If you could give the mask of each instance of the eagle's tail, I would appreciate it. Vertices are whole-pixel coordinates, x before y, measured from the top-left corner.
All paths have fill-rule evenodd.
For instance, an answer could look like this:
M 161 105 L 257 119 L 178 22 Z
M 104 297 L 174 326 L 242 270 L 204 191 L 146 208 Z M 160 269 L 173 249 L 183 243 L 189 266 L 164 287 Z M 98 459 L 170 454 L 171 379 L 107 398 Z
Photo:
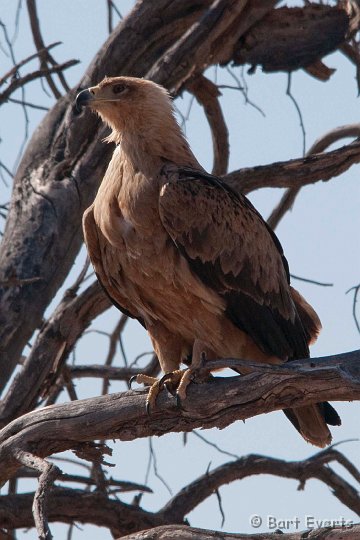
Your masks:
M 335 409 L 328 402 L 324 402 L 316 404 L 284 410 L 285 415 L 304 438 L 304 439 L 313 444 L 320 447 L 324 447 L 330 443 L 332 438 L 328 425 L 341 425 L 341 420 Z M 309 337 L 309 345 L 316 341 L 318 335 L 321 329 L 321 323 L 315 311 L 306 301 L 299 292 L 291 287 L 291 294 L 295 304 L 298 313 L 304 328 Z
M 341 420 L 335 409 L 327 402 L 317 404 L 289 409 L 284 409 L 284 413 L 305 440 L 319 447 L 324 447 L 331 443 L 332 437 L 328 425 L 341 425 Z

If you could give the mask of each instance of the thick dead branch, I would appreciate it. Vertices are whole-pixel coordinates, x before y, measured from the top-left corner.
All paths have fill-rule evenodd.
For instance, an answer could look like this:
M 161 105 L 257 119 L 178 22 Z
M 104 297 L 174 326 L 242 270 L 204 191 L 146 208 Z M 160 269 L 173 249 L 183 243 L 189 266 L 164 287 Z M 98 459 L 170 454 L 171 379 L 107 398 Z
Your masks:
M 359 482 L 359 472 L 342 454 L 330 447 L 329 449 L 318 453 L 305 460 L 297 462 L 280 460 L 260 455 L 248 455 L 223 465 L 205 474 L 182 489 L 161 509 L 153 514 L 145 512 L 137 506 L 123 504 L 122 502 L 109 499 L 105 492 L 87 493 L 88 500 L 85 506 L 88 513 L 88 520 L 84 519 L 84 514 L 81 503 L 85 504 L 85 491 L 54 487 L 48 503 L 48 514 L 49 520 L 69 522 L 70 518 L 79 522 L 86 521 L 113 529 L 116 513 L 118 522 L 116 528 L 124 534 L 141 530 L 144 526 L 144 520 L 148 520 L 145 528 L 161 523 L 166 524 L 183 523 L 187 515 L 220 487 L 231 482 L 255 475 L 267 474 L 285 478 L 298 480 L 300 484 L 298 489 L 303 489 L 307 479 L 315 478 L 328 485 L 343 504 L 358 514 L 360 513 L 360 499 L 357 491 L 329 468 L 331 462 L 342 464 L 353 476 Z M 0 527 L 15 528 L 30 526 L 29 520 L 31 501 L 31 494 L 15 495 L 0 496 Z M 99 501 L 106 512 L 98 512 Z M 68 480 L 73 475 L 62 475 L 62 480 Z M 77 496 L 78 502 L 73 506 L 74 497 Z M 134 523 L 133 519 L 137 514 L 138 518 Z
M 327 181 L 336 176 L 338 176 L 350 168 L 352 165 L 360 162 L 360 141 L 356 141 L 333 151 L 320 154 L 313 154 L 303 158 L 295 159 L 284 162 L 277 162 L 271 165 L 259 166 L 241 169 L 228 174 L 222 178 L 233 188 L 246 194 L 257 189 L 265 187 L 291 187 L 296 188 L 311 184 L 320 181 Z
M 283 71 L 290 71 L 309 66 L 324 56 L 335 50 L 345 41 L 351 25 L 351 20 L 345 10 L 338 7 L 332 7 L 325 5 L 309 4 L 300 8 L 293 8 L 283 7 L 272 11 L 250 29 L 244 37 L 240 39 L 234 51 L 233 58 L 235 64 L 249 64 L 253 66 L 261 65 L 264 72 Z M 269 34 L 274 45 L 269 51 Z M 322 38 L 326 35 L 327 39 Z
M 168 49 L 163 57 L 157 61 L 148 74 L 148 78 L 165 85 L 176 91 L 192 76 L 203 72 L 205 68 L 212 64 L 228 62 L 232 56 L 235 44 L 255 23 L 263 18 L 279 2 L 275 0 L 256 0 L 251 3 L 247 0 L 215 0 L 202 18 L 193 25 L 172 47 Z
M 213 149 L 214 159 L 212 171 L 213 175 L 223 175 L 227 173 L 229 158 L 229 146 L 228 131 L 218 98 L 221 94 L 217 86 L 201 74 L 192 81 L 187 84 L 188 89 L 196 98 L 198 102 L 202 105 L 210 127 L 212 136 Z
M 167 540 L 170 538 L 173 540 L 302 540 L 306 538 L 308 540 L 356 540 L 360 532 L 360 525 L 356 525 L 350 528 L 330 527 L 309 531 L 305 531 L 286 534 L 281 533 L 239 534 L 226 533 L 219 531 L 207 530 L 184 526 L 170 525 L 166 526 L 160 526 L 156 528 L 121 537 L 121 540 Z
M 13 382 L 5 397 L 0 403 L 0 425 L 5 425 L 9 420 L 34 408 L 39 400 L 40 396 L 44 396 L 60 374 L 63 365 L 68 355 L 81 335 L 94 318 L 110 307 L 111 303 L 105 295 L 99 284 L 95 282 L 78 296 L 74 296 L 74 291 L 69 289 L 58 307 L 50 318 L 42 327 L 33 346 L 30 354 L 23 364 L 22 369 Z
M 54 487 L 51 492 L 47 507 L 47 516 L 50 522 L 61 522 L 70 524 L 74 522 L 89 524 L 105 527 L 113 531 L 118 535 L 149 528 L 164 524 L 163 519 L 155 513 L 148 512 L 138 507 L 126 504 L 117 499 L 111 499 L 105 494 L 98 491 L 88 492 L 78 489 Z M 0 527 L 7 529 L 15 529 L 34 526 L 34 521 L 31 510 L 34 493 L 0 496 Z
M 349 471 L 349 466 L 355 480 L 359 483 L 359 472 L 337 451 L 330 447 L 329 449 L 318 453 L 303 461 L 295 462 L 289 462 L 259 455 L 249 455 L 223 465 L 205 473 L 204 475 L 185 487 L 167 503 L 160 512 L 170 522 L 177 523 L 220 487 L 236 480 L 241 480 L 249 476 L 265 474 L 294 479 L 300 482 L 300 489 L 304 489 L 305 482 L 312 478 L 316 478 L 328 486 L 334 495 L 347 507 L 360 516 L 360 499 L 358 490 L 329 468 L 328 464 L 332 462 L 342 463 Z
M 306 156 L 312 156 L 321 153 L 332 144 L 344 138 L 353 137 L 360 137 L 360 123 L 342 126 L 330 131 L 314 142 L 314 143 L 308 151 Z M 268 224 L 274 229 L 276 228 L 280 221 L 284 216 L 286 212 L 292 208 L 296 198 L 301 188 L 304 184 L 296 186 L 293 185 L 287 189 L 276 208 L 272 212 L 268 220 Z M 358 139 L 357 141 L 352 144 L 358 144 Z M 322 180 L 326 180 L 326 178 L 322 178 Z M 348 147 L 343 147 L 342 150 Z
M 103 440 L 108 439 L 131 440 L 152 435 L 160 435 L 170 432 L 190 431 L 195 428 L 225 427 L 235 421 L 276 410 L 331 400 L 360 400 L 360 350 L 349 353 L 323 358 L 292 362 L 280 367 L 264 366 L 229 359 L 211 362 L 211 368 L 245 364 L 255 371 L 246 376 L 227 378 L 216 377 L 207 383 L 190 385 L 186 399 L 180 410 L 173 396 L 163 391 L 157 400 L 157 407 L 150 416 L 146 412 L 145 404 L 147 390 L 130 391 L 47 407 L 27 414 L 13 421 L 0 432 L 0 483 L 6 482 L 20 467 L 14 455 L 17 450 L 29 451 L 41 457 L 73 448 L 77 444 L 82 444 L 98 439 Z M 61 419 L 62 429 L 57 428 Z M 213 400 L 207 399 L 210 394 Z

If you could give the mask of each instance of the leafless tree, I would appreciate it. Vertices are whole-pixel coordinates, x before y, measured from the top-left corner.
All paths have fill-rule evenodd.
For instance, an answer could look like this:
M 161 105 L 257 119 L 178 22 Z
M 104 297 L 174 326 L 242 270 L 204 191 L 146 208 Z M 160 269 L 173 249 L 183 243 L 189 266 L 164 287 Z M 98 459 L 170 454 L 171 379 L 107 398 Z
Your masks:
M 127 75 L 150 78 L 168 88 L 175 99 L 187 90 L 202 105 L 211 130 L 213 145 L 213 171 L 236 190 L 246 193 L 265 187 L 286 187 L 285 194 L 268 221 L 274 228 L 293 204 L 302 186 L 335 178 L 360 160 L 359 124 L 342 127 L 321 137 L 303 158 L 228 172 L 229 154 L 228 131 L 219 98 L 222 87 L 204 73 L 212 65 L 231 70 L 233 66 L 249 66 L 252 72 L 259 66 L 267 73 L 282 71 L 289 73 L 288 93 L 291 97 L 291 72 L 300 69 L 325 82 L 333 75 L 322 60 L 325 55 L 338 49 L 352 62 L 360 89 L 360 53 L 357 35 L 360 25 L 360 7 L 356 0 L 308 3 L 296 8 L 279 7 L 277 0 L 138 0 L 129 15 L 123 19 L 114 1 L 107 0 L 109 36 L 75 88 L 70 88 L 63 73 L 78 62 L 74 59 L 58 63 L 52 55 L 57 43 L 44 43 L 35 0 L 27 0 L 26 4 L 35 51 L 19 62 L 12 55 L 13 65 L 0 79 L 0 104 L 17 103 L 27 116 L 28 107 L 44 108 L 26 100 L 25 89 L 37 79 L 50 90 L 55 101 L 27 145 L 13 179 L 9 166 L 0 160 L 1 177 L 13 183 L 11 202 L 0 205 L 0 217 L 5 224 L 0 249 L 0 420 L 0 480 L 8 489 L 0 498 L 0 538 L 15 538 L 16 529 L 36 527 L 39 538 L 52 538 L 48 522 L 57 521 L 69 524 L 69 539 L 74 522 L 108 527 L 114 538 L 219 538 L 240 539 L 246 536 L 189 528 L 185 516 L 214 492 L 222 505 L 218 489 L 223 485 L 253 475 L 266 474 L 299 480 L 300 490 L 311 477 L 322 481 L 344 505 L 360 516 L 360 496 L 352 484 L 360 481 L 360 472 L 333 446 L 303 461 L 289 462 L 255 454 L 237 458 L 204 474 L 178 492 L 158 512 L 149 512 L 140 507 L 142 493 L 151 491 L 147 485 L 108 477 L 104 456 L 111 453 L 105 441 L 112 439 L 125 441 L 173 432 L 190 432 L 199 428 L 224 427 L 237 420 L 276 410 L 327 400 L 358 400 L 360 396 L 360 351 L 334 356 L 294 362 L 277 368 L 247 364 L 252 373 L 242 377 L 218 378 L 199 385 L 191 385 L 185 407 L 180 410 L 166 391 L 159 396 L 157 410 L 149 416 L 144 409 L 147 389 L 108 394 L 109 381 L 125 381 L 141 372 L 157 376 L 160 367 L 153 353 L 144 356 L 148 364 L 129 363 L 124 353 L 122 367 L 112 365 L 118 345 L 123 352 L 122 340 L 127 319 L 123 314 L 106 336 L 109 345 L 103 364 L 72 363 L 78 341 L 87 338 L 90 324 L 111 306 L 86 264 L 50 315 L 43 315 L 68 276 L 82 243 L 81 216 L 93 199 L 113 149 L 101 142 L 106 132 L 94 115 L 75 116 L 74 99 L 79 89 L 98 83 L 104 76 Z M 88 463 L 83 475 L 63 473 L 52 455 L 69 450 Z M 360 538 L 360 524 L 348 528 L 329 527 L 308 533 L 306 538 Z M 102 395 L 79 401 L 74 380 L 88 376 L 102 381 Z M 18 480 L 38 477 L 36 493 L 24 493 Z M 6 24 L 0 22 L 3 48 L 12 54 L 12 44 Z M 239 366 L 241 360 L 223 359 L 213 361 L 213 368 Z M 329 144 L 349 136 L 355 139 L 339 149 L 327 151 Z M 131 504 L 125 504 L 117 495 L 131 490 L 136 494 Z M 329 465 L 340 464 L 352 478 L 347 481 Z M 234 86 L 249 100 L 246 89 L 234 74 Z M 64 390 L 68 395 L 67 403 L 55 404 Z M 280 536 L 293 540 L 304 537 L 296 533 Z M 249 535 L 245 538 L 270 538 L 268 534 Z M 35 59 L 39 64 L 36 69 L 28 68 Z M 355 301 L 360 286 L 354 286 Z

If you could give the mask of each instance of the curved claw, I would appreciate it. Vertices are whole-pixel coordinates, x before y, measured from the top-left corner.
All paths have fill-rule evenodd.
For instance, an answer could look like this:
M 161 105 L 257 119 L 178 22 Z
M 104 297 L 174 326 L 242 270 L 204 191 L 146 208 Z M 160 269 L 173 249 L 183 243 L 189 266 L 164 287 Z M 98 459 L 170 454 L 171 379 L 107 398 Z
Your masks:
M 150 416 L 150 402 L 148 401 L 146 401 L 146 407 L 145 405 L 147 415 Z
M 176 395 L 176 405 L 178 409 L 182 409 L 182 403 L 181 398 L 177 392 Z
M 159 380 L 159 385 L 163 386 L 167 380 L 169 380 L 173 377 L 173 373 L 171 372 L 163 375 Z
M 131 376 L 128 382 L 129 386 L 130 390 L 131 389 L 133 382 L 136 381 L 137 377 L 137 375 L 132 375 L 134 376 Z

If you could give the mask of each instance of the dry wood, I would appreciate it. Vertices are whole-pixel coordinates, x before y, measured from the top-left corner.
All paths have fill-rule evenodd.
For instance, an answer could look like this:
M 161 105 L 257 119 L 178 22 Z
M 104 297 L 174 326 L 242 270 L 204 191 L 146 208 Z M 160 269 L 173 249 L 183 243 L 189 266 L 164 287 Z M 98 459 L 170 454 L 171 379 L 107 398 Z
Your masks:
M 307 531 L 285 534 L 281 533 L 239 534 L 224 533 L 224 532 L 200 529 L 183 526 L 172 525 L 168 526 L 162 526 L 149 530 L 121 537 L 121 540 L 169 540 L 170 537 L 173 540 L 271 540 L 358 540 L 360 533 L 360 525 L 356 525 L 351 528 L 333 528 L 333 527 L 318 529 L 311 532 Z
M 341 453 L 331 448 L 318 453 L 305 460 L 297 462 L 281 460 L 259 455 L 248 455 L 220 466 L 208 472 L 183 488 L 162 508 L 153 513 L 145 512 L 135 504 L 127 506 L 120 501 L 114 501 L 104 492 L 87 493 L 83 490 L 54 487 L 48 502 L 48 521 L 71 522 L 71 519 L 81 522 L 88 522 L 114 530 L 114 526 L 122 535 L 160 524 L 184 523 L 187 515 L 220 487 L 231 482 L 243 479 L 253 475 L 266 474 L 298 480 L 300 484 L 298 489 L 304 489 L 306 480 L 316 478 L 332 489 L 334 494 L 349 508 L 360 515 L 360 499 L 357 490 L 329 467 L 331 463 L 339 463 L 347 469 L 357 482 L 359 482 L 359 473 L 354 467 Z M 11 528 L 29 527 L 32 525 L 31 506 L 31 496 L 36 494 L 19 495 L 9 494 L 0 497 L 0 527 Z M 66 481 L 70 475 L 64 475 Z M 102 511 L 98 511 L 100 502 Z M 132 490 L 137 486 L 131 484 Z M 80 477 L 80 483 L 85 481 Z
M 331 7 L 327 5 L 309 4 L 306 9 L 283 7 L 272 11 L 253 27 L 238 44 L 234 51 L 233 57 L 235 64 L 249 64 L 253 66 L 261 65 L 264 72 L 282 71 L 292 71 L 301 67 L 307 67 L 339 47 L 346 40 L 351 24 L 351 20 L 345 10 L 338 7 Z M 274 49 L 269 50 L 269 34 L 274 45 Z M 292 28 L 289 34 L 288 28 Z M 325 34 L 327 39 L 323 40 Z
M 157 409 L 148 415 L 145 408 L 147 390 L 131 391 L 51 406 L 31 412 L 11 422 L 0 433 L 0 483 L 4 482 L 15 473 L 19 465 L 13 453 L 18 450 L 29 451 L 41 457 L 76 447 L 80 452 L 83 445 L 91 449 L 91 441 L 98 439 L 111 439 L 128 440 L 171 432 L 189 431 L 199 427 L 207 429 L 213 427 L 223 428 L 235 421 L 276 410 L 330 400 L 358 400 L 360 396 L 360 350 L 349 353 L 317 359 L 292 362 L 280 367 L 262 366 L 246 363 L 255 370 L 247 376 L 227 378 L 215 378 L 207 383 L 190 385 L 187 398 L 181 408 L 177 407 L 175 398 L 164 391 L 158 398 Z M 233 367 L 237 360 L 214 362 L 211 367 L 228 365 Z M 210 393 L 213 400 L 207 400 Z
M 350 168 L 352 165 L 360 162 L 360 142 L 357 140 L 352 143 L 336 150 L 320 154 L 315 154 L 302 158 L 295 159 L 284 162 L 278 162 L 268 165 L 241 169 L 228 174 L 222 178 L 234 189 L 242 192 L 246 194 L 257 189 L 264 187 L 300 187 L 320 181 L 326 181 L 341 174 Z
M 56 380 L 68 355 L 83 332 L 94 318 L 110 307 L 111 303 L 102 290 L 99 284 L 95 282 L 86 289 L 78 296 L 74 297 L 73 292 L 66 292 L 63 299 L 48 321 L 44 323 L 33 346 L 30 354 L 23 364 L 22 370 L 15 378 L 7 393 L 0 402 L 0 425 L 3 426 L 15 417 L 31 410 L 35 407 L 41 395 L 45 395 L 50 387 Z
M 202 75 L 200 75 L 195 79 L 187 84 L 188 90 L 192 93 L 203 107 L 211 130 L 212 138 L 214 159 L 212 171 L 213 175 L 225 175 L 228 169 L 229 155 L 229 136 L 228 131 L 218 98 L 221 94 L 217 86 L 211 81 Z

